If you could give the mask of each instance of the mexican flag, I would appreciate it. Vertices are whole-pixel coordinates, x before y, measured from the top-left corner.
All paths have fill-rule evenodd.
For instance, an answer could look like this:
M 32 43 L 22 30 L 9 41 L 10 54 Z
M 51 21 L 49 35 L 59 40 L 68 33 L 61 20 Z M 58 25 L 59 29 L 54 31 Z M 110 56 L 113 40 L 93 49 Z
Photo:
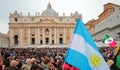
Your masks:
M 103 43 L 108 45 L 112 48 L 114 48 L 117 44 L 115 40 L 111 37 L 108 35 L 106 35 L 103 40 Z

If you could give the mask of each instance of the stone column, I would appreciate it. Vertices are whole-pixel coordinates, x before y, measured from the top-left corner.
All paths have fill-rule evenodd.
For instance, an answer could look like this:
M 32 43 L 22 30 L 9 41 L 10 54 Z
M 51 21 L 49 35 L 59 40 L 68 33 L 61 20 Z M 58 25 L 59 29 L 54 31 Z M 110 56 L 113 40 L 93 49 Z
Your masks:
M 54 44 L 56 44 L 56 28 L 54 28 Z
M 57 27 L 56 30 L 56 44 L 59 44 L 59 34 L 58 36 L 59 32 L 58 34 L 59 31 Z
M 50 35 L 49 33 L 50 36 L 49 37 L 50 39 L 49 44 L 51 44 L 51 28 L 49 28 L 50 32 L 49 31 Z
M 19 45 L 22 46 L 24 41 L 23 40 L 23 28 L 18 29 L 20 30 L 18 37 L 19 39 Z
M 71 40 L 73 35 L 73 29 L 70 28 L 70 33 L 69 38 L 70 36 L 69 42 L 69 44 Z
M 55 44 L 57 44 L 57 28 L 55 28 L 55 37 L 54 35 L 55 39 Z
M 45 34 L 44 29 L 46 28 L 41 29 L 43 30 L 43 44 L 45 44 Z
M 28 45 L 32 44 L 31 43 L 30 31 L 30 28 L 28 28 Z
M 37 43 L 40 44 L 40 30 L 38 26 L 37 30 L 38 30 L 37 34 L 38 38 Z
M 14 33 L 12 28 L 10 28 L 10 37 L 9 35 L 10 39 L 10 45 L 11 47 L 14 46 Z
M 38 44 L 37 40 L 38 42 L 38 31 L 36 27 L 35 29 L 35 44 Z
M 63 31 L 63 43 L 66 44 L 66 28 L 64 28 Z

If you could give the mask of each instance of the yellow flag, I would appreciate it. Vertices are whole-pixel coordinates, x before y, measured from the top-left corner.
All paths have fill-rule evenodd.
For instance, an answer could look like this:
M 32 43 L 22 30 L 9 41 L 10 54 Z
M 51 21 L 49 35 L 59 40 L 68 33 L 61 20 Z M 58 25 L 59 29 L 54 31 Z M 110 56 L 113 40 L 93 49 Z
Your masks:
M 120 49 L 120 46 L 116 47 L 116 49 L 114 51 L 114 56 L 116 56 Z

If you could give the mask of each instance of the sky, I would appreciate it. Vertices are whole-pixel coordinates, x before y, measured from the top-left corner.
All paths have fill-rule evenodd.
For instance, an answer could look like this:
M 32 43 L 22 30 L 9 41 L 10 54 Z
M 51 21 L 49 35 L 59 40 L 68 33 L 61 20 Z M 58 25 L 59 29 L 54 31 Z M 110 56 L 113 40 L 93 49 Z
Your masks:
M 119 5 L 120 5 L 120 0 L 0 0 L 0 32 L 3 33 L 7 33 L 9 29 L 9 24 L 8 26 L 9 20 L 9 13 L 13 13 L 16 9 L 20 14 L 21 11 L 23 15 L 27 15 L 29 11 L 31 13 L 29 14 L 35 15 L 35 12 L 40 12 L 40 14 L 46 9 L 49 2 L 51 3 L 52 7 L 53 11 L 54 10 L 61 16 L 62 16 L 64 12 L 66 16 L 70 16 L 71 13 L 75 13 L 75 11 L 79 11 L 77 12 L 82 15 L 83 18 L 82 19 L 83 22 L 86 23 L 90 20 L 93 19 L 97 19 L 99 15 L 103 12 L 104 6 L 105 4 L 109 3 L 113 3 Z

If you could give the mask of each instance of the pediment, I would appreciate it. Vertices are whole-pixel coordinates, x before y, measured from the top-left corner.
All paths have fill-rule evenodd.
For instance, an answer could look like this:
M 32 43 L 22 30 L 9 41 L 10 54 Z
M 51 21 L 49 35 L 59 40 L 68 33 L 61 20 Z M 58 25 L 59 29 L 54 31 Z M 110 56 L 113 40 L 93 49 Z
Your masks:
M 12 14 L 10 14 L 10 17 L 20 17 L 21 15 L 16 11 Z

